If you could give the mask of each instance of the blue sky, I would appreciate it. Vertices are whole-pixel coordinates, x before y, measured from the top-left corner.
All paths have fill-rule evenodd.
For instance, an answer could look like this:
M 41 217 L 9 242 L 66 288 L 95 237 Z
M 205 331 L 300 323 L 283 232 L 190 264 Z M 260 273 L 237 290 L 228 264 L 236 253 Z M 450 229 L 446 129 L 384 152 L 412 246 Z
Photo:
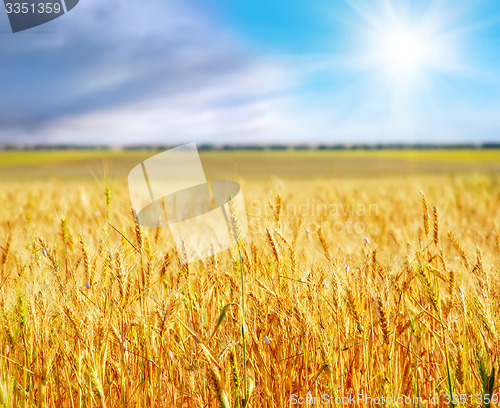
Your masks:
M 10 33 L 6 13 L 0 12 L 0 143 L 66 143 L 87 144 L 183 143 L 194 141 L 200 143 L 320 143 L 459 142 L 500 141 L 500 3 L 496 1 L 410 1 L 252 0 L 147 0 L 139 2 L 124 0 L 84 0 L 66 15 L 42 26 L 15 34 Z

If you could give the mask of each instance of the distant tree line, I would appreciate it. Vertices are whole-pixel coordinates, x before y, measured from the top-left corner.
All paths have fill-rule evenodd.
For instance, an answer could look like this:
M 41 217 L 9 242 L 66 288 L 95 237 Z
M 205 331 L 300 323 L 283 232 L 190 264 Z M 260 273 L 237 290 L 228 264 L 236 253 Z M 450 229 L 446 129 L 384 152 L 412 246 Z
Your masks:
M 353 144 L 246 144 L 201 144 L 197 145 L 198 151 L 233 151 L 238 150 L 259 151 L 270 150 L 274 151 L 287 150 L 388 150 L 441 149 L 500 149 L 500 142 L 485 142 L 483 143 L 473 143 L 439 144 L 422 143 L 408 144 L 401 143 Z M 0 150 L 27 150 L 31 151 L 46 150 L 154 150 L 158 150 L 162 151 L 170 149 L 179 145 L 161 144 L 146 144 L 115 146 L 116 145 L 74 145 L 66 144 L 48 145 L 42 144 L 32 145 L 0 144 Z

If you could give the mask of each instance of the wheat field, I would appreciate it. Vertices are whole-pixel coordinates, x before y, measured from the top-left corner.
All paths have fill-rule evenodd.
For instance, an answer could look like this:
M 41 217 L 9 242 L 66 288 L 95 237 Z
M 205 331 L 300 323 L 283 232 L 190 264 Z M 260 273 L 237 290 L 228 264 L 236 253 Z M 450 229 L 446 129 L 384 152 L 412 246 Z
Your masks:
M 250 231 L 238 246 L 202 261 L 182 266 L 167 229 L 147 229 L 135 224 L 125 180 L 98 181 L 0 182 L 0 407 L 244 407 L 332 406 L 343 407 L 349 398 L 361 398 L 349 406 L 497 406 L 500 314 L 500 181 L 496 175 L 385 177 L 374 179 L 241 179 Z M 246 360 L 244 365 L 241 321 L 242 271 L 244 283 Z

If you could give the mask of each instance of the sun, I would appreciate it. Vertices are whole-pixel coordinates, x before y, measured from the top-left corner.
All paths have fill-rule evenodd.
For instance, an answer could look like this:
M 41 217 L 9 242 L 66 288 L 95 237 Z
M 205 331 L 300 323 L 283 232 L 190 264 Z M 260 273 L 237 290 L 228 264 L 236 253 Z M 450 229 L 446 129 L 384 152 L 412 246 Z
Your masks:
M 478 92 L 470 86 L 475 80 L 485 81 L 482 76 L 489 71 L 479 64 L 480 54 L 485 50 L 477 40 L 483 37 L 482 31 L 491 29 L 492 22 L 479 19 L 472 24 L 468 22 L 471 5 L 460 2 L 404 0 L 384 0 L 377 2 L 368 2 L 364 0 L 347 0 L 346 11 L 331 17 L 335 23 L 334 51 L 329 55 L 325 67 L 332 70 L 335 86 L 332 98 L 337 104 L 336 109 L 343 113 L 338 115 L 336 133 L 355 136 L 365 140 L 402 141 L 417 143 L 422 137 L 432 141 L 436 138 L 453 138 L 446 133 L 447 128 L 455 135 L 460 135 L 464 130 L 455 124 L 462 122 L 462 117 L 453 117 L 451 106 L 457 106 L 460 112 L 465 112 L 465 102 L 460 99 L 462 92 Z
M 414 84 L 427 77 L 433 72 L 448 70 L 453 60 L 452 56 L 454 47 L 453 39 L 446 30 L 446 21 L 436 17 L 435 13 L 429 12 L 428 14 L 414 15 L 407 10 L 390 7 L 378 15 L 373 15 L 366 18 L 366 25 L 362 32 L 364 32 L 365 52 L 365 66 L 380 72 L 387 82 L 392 82 L 405 85 Z
M 381 58 L 392 73 L 398 76 L 407 76 L 414 75 L 423 69 L 432 62 L 427 52 L 430 46 L 424 39 L 415 32 L 411 30 L 404 30 L 399 29 L 388 33 L 382 37 L 380 46 Z
M 348 0 L 353 13 L 349 19 L 345 18 L 346 28 L 351 38 L 347 52 L 341 55 L 346 59 L 344 65 L 352 70 L 353 85 L 348 88 L 350 93 L 356 86 L 361 92 L 358 100 L 353 100 L 351 117 L 364 118 L 369 123 L 377 124 L 379 133 L 389 139 L 415 141 L 423 131 L 428 132 L 433 126 L 430 118 L 447 117 L 447 105 L 440 103 L 443 93 L 450 92 L 454 80 L 468 74 L 464 65 L 468 45 L 463 41 L 468 39 L 463 26 L 456 25 L 464 13 L 460 7 L 453 9 L 453 13 L 440 2 L 426 2 L 391 0 L 385 0 L 381 2 L 367 2 L 360 0 Z
M 374 36 L 374 43 L 372 53 L 375 64 L 382 70 L 387 77 L 399 81 L 407 82 L 415 80 L 420 76 L 424 75 L 436 68 L 441 64 L 441 58 L 445 51 L 442 46 L 439 36 L 421 27 L 417 27 L 405 25 L 397 25 L 386 27 Z

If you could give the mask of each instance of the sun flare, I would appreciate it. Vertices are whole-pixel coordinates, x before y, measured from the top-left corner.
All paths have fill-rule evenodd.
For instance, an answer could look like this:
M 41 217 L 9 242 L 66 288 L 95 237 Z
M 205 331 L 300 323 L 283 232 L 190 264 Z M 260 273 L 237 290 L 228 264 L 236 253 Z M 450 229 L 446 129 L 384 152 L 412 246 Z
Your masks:
M 458 22 L 465 11 L 460 7 L 454 8 L 452 13 L 437 2 L 427 3 L 402 2 L 393 0 L 368 4 L 359 0 L 352 0 L 351 5 L 357 17 L 348 21 L 348 29 L 353 39 L 351 51 L 346 54 L 347 64 L 355 76 L 356 83 L 363 91 L 363 97 L 353 110 L 352 116 L 367 118 L 371 121 L 379 120 L 380 132 L 384 137 L 414 141 L 422 134 L 425 125 L 426 129 L 434 128 L 429 115 L 421 112 L 429 112 L 429 107 L 433 107 L 432 120 L 448 118 L 446 104 L 440 103 L 444 95 L 454 91 L 452 84 L 457 79 L 474 75 L 467 66 L 470 41 L 467 32 L 473 32 L 473 28 L 459 26 Z
M 433 9 L 429 9 L 427 13 L 416 14 L 401 7 L 392 6 L 371 15 L 365 15 L 365 26 L 362 30 L 365 34 L 365 58 L 366 66 L 381 73 L 386 82 L 390 82 L 408 85 L 415 85 L 419 80 L 427 78 L 433 72 L 454 70 L 456 66 L 455 55 L 456 37 L 449 32 L 447 20 L 443 18 Z
M 424 68 L 430 62 L 427 54 L 428 46 L 417 34 L 411 31 L 400 30 L 400 31 L 388 33 L 382 40 L 382 57 L 386 62 L 389 68 L 397 74 L 407 74 L 414 73 Z
M 375 63 L 390 77 L 400 81 L 408 81 L 413 80 L 419 75 L 425 75 L 428 71 L 433 69 L 440 65 L 440 60 L 445 51 L 438 36 L 417 27 L 400 26 L 392 27 L 388 26 L 376 36 L 373 53 L 374 55 Z

